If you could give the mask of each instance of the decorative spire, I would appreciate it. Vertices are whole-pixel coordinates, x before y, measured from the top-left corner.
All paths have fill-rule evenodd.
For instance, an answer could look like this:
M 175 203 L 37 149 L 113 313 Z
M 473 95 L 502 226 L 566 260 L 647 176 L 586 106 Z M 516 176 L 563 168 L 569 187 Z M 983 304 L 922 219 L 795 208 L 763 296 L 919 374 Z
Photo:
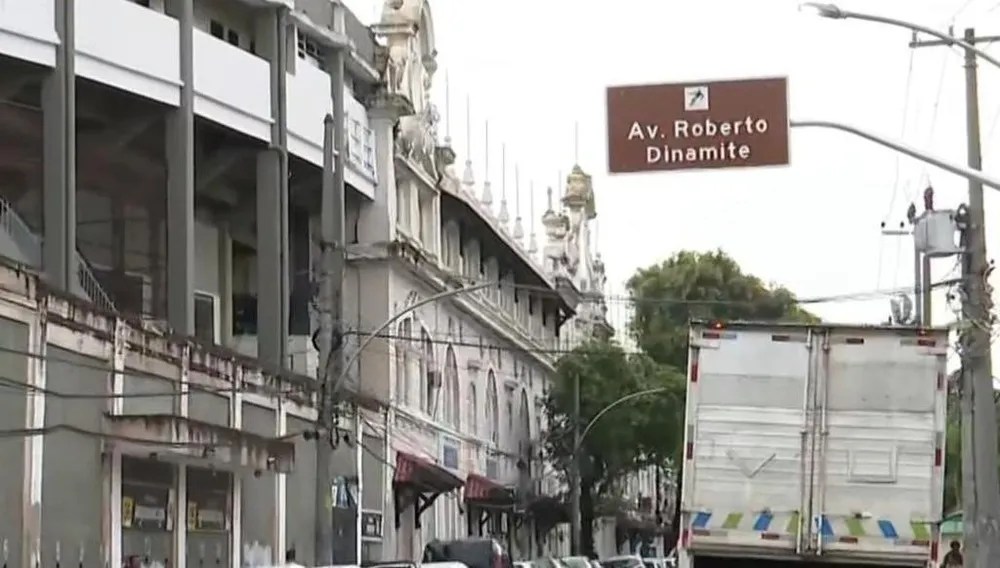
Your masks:
M 529 208 L 530 230 L 528 245 L 528 254 L 533 255 L 537 254 L 538 248 L 535 227 L 534 196 L 534 186 L 532 181 L 529 187 Z
M 520 168 L 515 164 L 515 219 L 512 233 L 515 240 L 518 244 L 523 245 L 524 231 L 521 214 L 520 205 L 519 169 Z
M 471 98 L 467 95 L 467 118 L 466 131 L 467 151 L 464 171 L 462 181 L 465 190 L 474 196 L 474 188 L 475 180 L 472 166 L 471 153 Z
M 502 143 L 501 158 L 501 199 L 499 209 L 498 220 L 505 229 L 510 219 L 507 202 L 506 193 L 506 145 Z
M 489 177 L 489 123 L 488 119 L 485 123 L 485 145 L 484 168 L 484 177 L 483 188 L 481 198 L 481 202 L 489 213 L 492 214 L 492 207 L 493 199 Z

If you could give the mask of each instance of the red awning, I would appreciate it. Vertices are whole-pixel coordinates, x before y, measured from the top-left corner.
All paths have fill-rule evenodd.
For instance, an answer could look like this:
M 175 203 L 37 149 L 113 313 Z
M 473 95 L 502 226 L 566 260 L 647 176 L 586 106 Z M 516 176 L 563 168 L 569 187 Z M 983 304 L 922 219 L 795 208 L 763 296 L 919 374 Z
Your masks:
M 396 459 L 396 464 L 393 481 L 395 485 L 401 485 L 410 486 L 423 492 L 446 492 L 462 487 L 464 483 L 460 478 L 443 468 L 424 458 L 405 452 L 397 452 Z
M 509 488 L 505 487 L 494 481 L 481 475 L 472 473 L 468 475 L 465 484 L 464 497 L 465 501 L 479 503 L 497 505 L 510 505 L 514 503 L 514 492 Z

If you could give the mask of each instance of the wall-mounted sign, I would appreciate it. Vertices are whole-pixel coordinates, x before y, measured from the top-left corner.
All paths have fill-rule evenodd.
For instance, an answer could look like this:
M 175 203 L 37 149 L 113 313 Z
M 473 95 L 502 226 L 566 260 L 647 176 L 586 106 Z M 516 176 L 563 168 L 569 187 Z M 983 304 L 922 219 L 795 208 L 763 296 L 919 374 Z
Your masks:
M 135 485 L 122 483 L 122 527 L 149 530 L 169 530 L 169 512 L 170 493 L 169 489 L 156 487 Z
M 440 440 L 441 454 L 441 465 L 446 468 L 454 470 L 459 470 L 460 442 L 453 438 L 445 436 L 441 436 Z
M 383 537 L 383 517 L 382 512 L 370 510 L 363 510 L 361 513 L 361 535 L 362 539 L 382 541 Z
M 187 504 L 187 529 L 193 531 L 223 531 L 229 529 L 229 520 L 227 498 L 227 493 L 213 492 L 200 492 L 189 496 Z

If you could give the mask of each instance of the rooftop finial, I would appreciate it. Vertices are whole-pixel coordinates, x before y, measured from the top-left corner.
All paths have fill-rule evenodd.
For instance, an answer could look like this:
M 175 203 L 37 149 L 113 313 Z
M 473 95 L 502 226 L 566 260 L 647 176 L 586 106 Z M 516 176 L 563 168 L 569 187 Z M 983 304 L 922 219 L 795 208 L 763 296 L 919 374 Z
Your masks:
M 504 142 L 501 148 L 501 198 L 498 215 L 498 220 L 505 229 L 509 220 L 509 214 L 507 202 L 506 185 L 506 146 Z
M 466 133 L 467 151 L 465 165 L 463 173 L 462 184 L 465 190 L 471 195 L 475 195 L 474 187 L 475 181 L 472 165 L 471 154 L 471 97 L 467 94 L 466 107 L 467 122 L 466 125 Z
M 522 241 L 524 237 L 524 231 L 521 214 L 520 203 L 519 170 L 519 166 L 515 165 L 515 218 L 512 235 L 519 244 L 523 244 Z
M 491 188 L 491 183 L 489 179 L 489 155 L 490 151 L 489 146 L 489 121 L 487 120 L 484 127 L 485 131 L 485 136 L 484 177 L 483 188 L 481 198 L 481 202 L 486 208 L 489 213 L 492 214 L 492 203 L 493 198 Z

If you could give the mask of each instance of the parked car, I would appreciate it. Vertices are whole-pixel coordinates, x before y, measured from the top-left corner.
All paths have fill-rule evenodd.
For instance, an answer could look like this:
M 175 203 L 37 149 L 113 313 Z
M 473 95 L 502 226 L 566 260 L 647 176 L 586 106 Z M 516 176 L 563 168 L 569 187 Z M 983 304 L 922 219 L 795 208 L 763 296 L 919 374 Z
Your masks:
M 640 557 L 633 555 L 622 555 L 599 560 L 603 568 L 646 568 L 644 561 Z
M 424 549 L 422 561 L 422 568 L 431 563 L 448 563 L 455 562 L 464 564 L 467 568 L 511 568 L 511 561 L 505 550 L 497 540 L 489 538 L 468 538 L 445 541 L 435 540 L 428 543 Z M 443 565 L 431 568 L 457 568 Z

